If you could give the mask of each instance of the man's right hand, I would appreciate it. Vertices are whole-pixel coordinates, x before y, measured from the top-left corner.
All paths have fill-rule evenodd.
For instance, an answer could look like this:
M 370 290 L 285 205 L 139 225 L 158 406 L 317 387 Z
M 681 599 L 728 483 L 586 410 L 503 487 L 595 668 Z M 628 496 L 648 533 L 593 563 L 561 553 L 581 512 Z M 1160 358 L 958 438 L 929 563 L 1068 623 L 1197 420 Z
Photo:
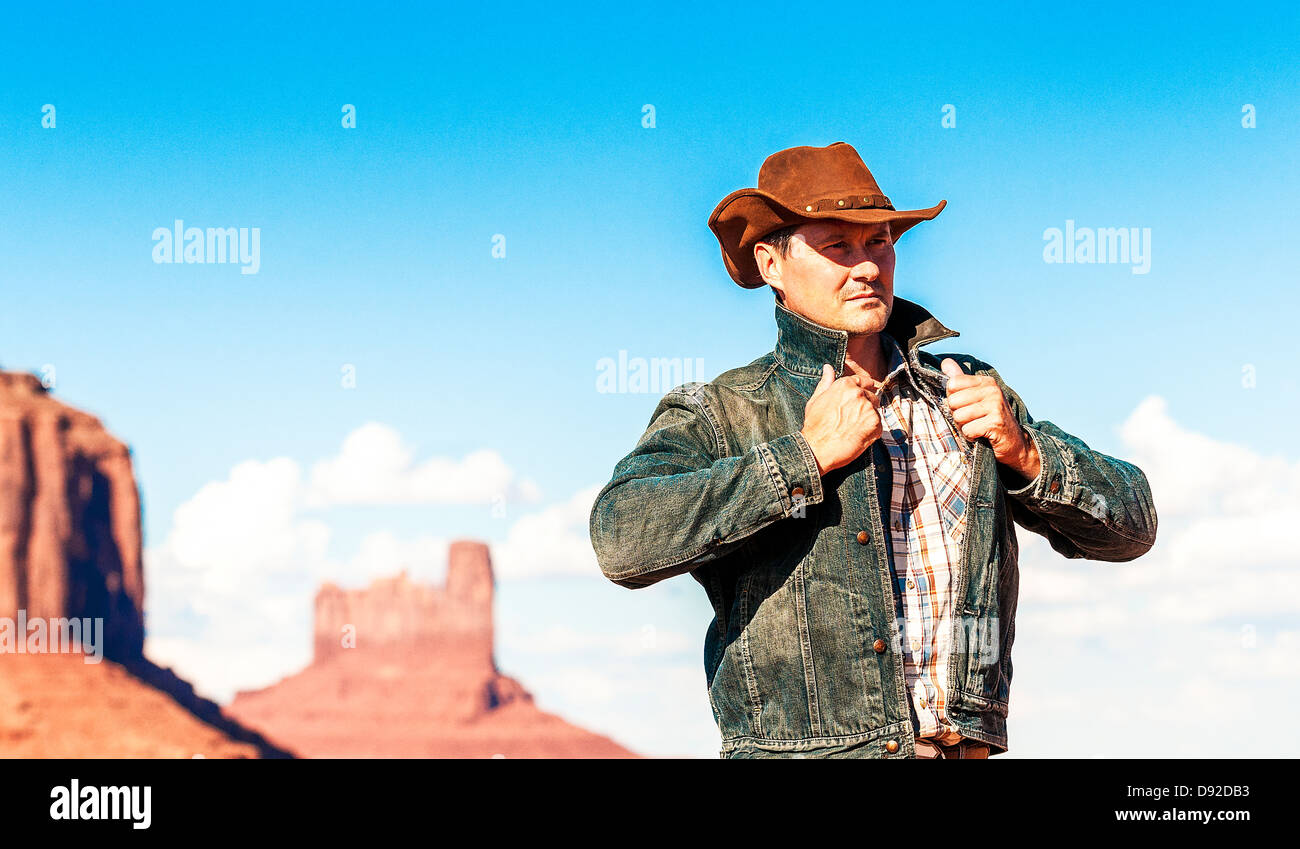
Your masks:
M 824 364 L 821 379 L 805 407 L 804 423 L 801 432 L 814 453 L 821 474 L 846 465 L 860 456 L 883 433 L 878 404 L 879 383 L 868 378 L 850 375 L 835 379 L 833 366 Z

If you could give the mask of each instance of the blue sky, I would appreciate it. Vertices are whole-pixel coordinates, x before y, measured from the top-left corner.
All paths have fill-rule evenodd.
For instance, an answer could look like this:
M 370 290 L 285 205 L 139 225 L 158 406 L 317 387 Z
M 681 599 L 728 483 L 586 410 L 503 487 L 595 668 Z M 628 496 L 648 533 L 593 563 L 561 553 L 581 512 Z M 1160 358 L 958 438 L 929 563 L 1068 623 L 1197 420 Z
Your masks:
M 602 482 L 645 427 L 657 396 L 595 392 L 596 363 L 615 356 L 701 358 L 708 377 L 762 355 L 773 343 L 771 295 L 741 290 L 727 278 L 706 218 L 721 196 L 753 183 L 764 156 L 789 145 L 852 142 L 899 207 L 950 206 L 900 240 L 896 293 L 925 305 L 962 337 L 940 344 L 991 361 L 1032 410 L 1109 454 L 1136 449 L 1120 428 L 1150 395 L 1165 399 L 1163 422 L 1294 473 L 1295 345 L 1286 320 L 1298 305 L 1294 242 L 1300 21 L 1291 5 L 1185 5 L 1177 15 L 1124 3 L 1053 11 L 1041 7 L 807 8 L 757 3 L 644 7 L 322 5 L 310 14 L 270 4 L 118 9 L 83 3 L 8 10 L 0 41 L 0 281 L 0 365 L 11 370 L 56 366 L 58 397 L 97 414 L 134 449 L 154 576 L 173 562 L 161 555 L 180 507 L 243 462 L 291 458 L 303 475 L 369 422 L 399 434 L 415 463 L 492 450 L 531 494 L 497 510 L 444 495 L 293 509 L 291 518 L 328 527 L 327 549 L 290 555 L 274 584 L 299 622 L 322 573 L 342 579 L 374 533 L 425 540 L 432 575 L 440 540 L 469 535 L 504 544 L 518 521 L 551 509 L 576 533 L 574 496 Z M 653 752 L 707 754 L 713 744 L 699 660 L 709 606 L 688 576 L 637 594 L 591 579 L 580 561 L 500 580 L 501 664 L 537 690 L 539 701 Z M 184 582 L 150 580 L 150 636 L 170 640 L 177 664 L 211 693 L 228 692 L 233 661 L 204 654 L 236 614 L 193 611 Z M 198 227 L 260 227 L 262 267 L 154 264 L 151 231 L 179 219 Z M 1122 264 L 1045 264 L 1043 231 L 1072 219 L 1078 226 L 1151 228 L 1151 273 L 1137 276 Z M 646 664 L 661 671 L 682 732 L 637 712 L 628 688 Z M 1266 647 L 1292 632 L 1250 609 L 1198 625 L 1231 629 L 1256 621 Z M 294 651 L 268 650 L 289 669 L 306 657 L 308 633 Z M 526 651 L 540 632 L 555 636 L 555 652 Z M 618 635 L 633 634 L 631 656 L 609 655 Z M 342 105 L 356 105 L 357 128 L 340 127 Z M 356 366 L 356 389 L 340 388 L 343 364 Z M 57 107 L 55 129 L 40 126 L 45 103 Z M 1254 105 L 1256 127 L 1242 127 L 1243 105 Z M 956 127 L 941 126 L 944 105 L 955 106 Z M 655 106 L 655 127 L 642 127 L 643 105 Z M 492 257 L 495 234 L 506 237 L 506 256 Z

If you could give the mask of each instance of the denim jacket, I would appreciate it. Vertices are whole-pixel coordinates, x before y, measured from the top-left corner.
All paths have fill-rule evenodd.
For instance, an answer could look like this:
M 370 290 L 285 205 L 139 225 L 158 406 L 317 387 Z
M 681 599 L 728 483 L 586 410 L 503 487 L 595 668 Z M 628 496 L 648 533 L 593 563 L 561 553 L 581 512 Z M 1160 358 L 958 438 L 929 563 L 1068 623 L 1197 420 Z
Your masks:
M 592 507 L 589 533 L 603 574 L 621 586 L 637 589 L 688 571 L 703 586 L 715 612 L 705 636 L 703 657 L 710 705 L 722 736 L 722 757 L 915 757 L 912 718 L 904 683 L 900 613 L 886 526 L 893 477 L 887 450 L 878 439 L 856 461 L 822 476 L 801 430 L 804 408 L 827 362 L 842 377 L 848 334 L 809 321 L 777 303 L 775 350 L 710 382 L 680 385 L 662 398 L 636 448 L 619 462 Z M 920 347 L 956 335 L 916 303 L 896 297 L 886 331 L 900 344 L 923 391 L 952 423 L 940 361 L 951 356 L 967 373 L 993 376 L 1038 449 L 1042 472 L 1031 482 L 996 461 L 987 439 L 967 440 L 954 425 L 970 465 L 970 490 L 959 561 L 952 578 L 954 610 L 946 686 L 948 718 L 964 736 L 988 743 L 994 755 L 1005 751 L 1018 585 L 1018 547 L 1014 523 L 1043 536 L 1065 557 L 1115 562 L 1134 560 L 1153 546 L 1158 522 L 1148 481 L 1139 467 L 1096 451 L 1049 421 L 1037 421 L 991 366 L 965 353 L 929 354 Z

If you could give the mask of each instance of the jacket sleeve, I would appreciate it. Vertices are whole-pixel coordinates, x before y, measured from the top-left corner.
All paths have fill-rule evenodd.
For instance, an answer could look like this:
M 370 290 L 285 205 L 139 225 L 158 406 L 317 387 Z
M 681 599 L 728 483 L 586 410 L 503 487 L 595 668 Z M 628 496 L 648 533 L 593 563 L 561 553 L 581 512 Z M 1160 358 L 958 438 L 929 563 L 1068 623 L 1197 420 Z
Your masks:
M 1149 483 L 1141 468 L 1091 449 L 1081 440 L 1048 421 L 1035 421 L 1018 395 L 1008 387 L 993 367 L 977 362 L 977 367 L 994 377 L 1013 410 L 1035 443 L 1041 462 L 1041 472 L 1032 482 L 999 464 L 999 473 L 1005 486 L 1008 505 L 1013 519 L 1025 528 L 1045 537 L 1054 549 L 1066 557 L 1115 562 L 1130 561 L 1148 552 L 1155 542 L 1158 520 Z
M 673 390 L 660 401 L 649 426 L 633 451 L 617 463 L 611 478 L 595 499 L 589 522 L 591 541 L 603 574 L 616 584 L 631 588 L 644 587 L 685 572 L 736 549 L 756 531 L 781 519 L 801 515 L 804 506 L 822 502 L 822 482 L 812 450 L 800 432 L 784 435 L 757 445 L 736 456 L 728 456 L 727 445 L 697 384 Z

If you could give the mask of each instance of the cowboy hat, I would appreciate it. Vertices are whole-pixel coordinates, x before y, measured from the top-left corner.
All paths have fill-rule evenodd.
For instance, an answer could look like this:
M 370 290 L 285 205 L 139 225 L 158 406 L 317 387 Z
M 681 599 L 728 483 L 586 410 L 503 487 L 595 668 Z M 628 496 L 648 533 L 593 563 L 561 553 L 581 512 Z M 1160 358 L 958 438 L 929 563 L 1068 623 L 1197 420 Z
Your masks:
M 707 222 L 720 243 L 724 262 L 731 277 L 745 289 L 764 286 L 753 253 L 754 244 L 773 231 L 819 219 L 838 219 L 861 223 L 890 222 L 893 239 L 921 221 L 934 219 L 946 205 L 946 199 L 929 209 L 897 211 L 881 190 L 855 148 L 843 141 L 823 147 L 800 146 L 779 151 L 766 158 L 759 172 L 758 188 L 739 189 L 725 197 L 716 207 Z

